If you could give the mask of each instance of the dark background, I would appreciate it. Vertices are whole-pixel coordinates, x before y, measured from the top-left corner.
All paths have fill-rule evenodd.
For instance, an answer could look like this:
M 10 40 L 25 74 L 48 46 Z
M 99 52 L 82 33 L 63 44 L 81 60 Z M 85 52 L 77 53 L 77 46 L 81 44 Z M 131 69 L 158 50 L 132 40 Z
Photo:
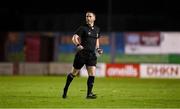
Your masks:
M 85 13 L 88 9 L 94 11 L 97 15 L 97 19 L 96 24 L 100 26 L 102 31 L 106 32 L 111 31 L 180 31 L 180 14 L 179 3 L 171 0 L 171 1 L 141 1 L 125 0 L 123 1 L 115 0 L 60 0 L 58 1 L 23 1 L 15 4 L 15 2 L 11 2 L 11 5 L 7 5 L 7 7 L 0 7 L 0 30 L 3 31 L 64 31 L 73 31 L 84 21 Z

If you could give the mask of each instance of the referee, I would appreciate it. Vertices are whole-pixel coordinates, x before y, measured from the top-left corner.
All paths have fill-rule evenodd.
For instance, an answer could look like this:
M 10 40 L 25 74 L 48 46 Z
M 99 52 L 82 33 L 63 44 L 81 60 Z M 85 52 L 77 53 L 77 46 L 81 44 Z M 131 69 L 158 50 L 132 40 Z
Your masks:
M 95 95 L 92 91 L 95 77 L 95 73 L 97 61 L 97 57 L 96 54 L 101 55 L 103 52 L 103 50 L 99 48 L 100 29 L 100 28 L 94 25 L 95 19 L 96 21 L 96 16 L 94 12 L 90 11 L 86 12 L 86 24 L 83 25 L 78 28 L 75 32 L 72 38 L 72 42 L 74 43 L 78 51 L 77 51 L 74 59 L 72 71 L 67 75 L 66 84 L 65 84 L 62 97 L 66 99 L 67 95 L 68 88 L 71 82 L 75 76 L 79 73 L 81 68 L 85 65 L 88 72 L 87 87 L 87 94 L 86 98 L 89 99 L 93 99 L 97 98 L 96 93 Z

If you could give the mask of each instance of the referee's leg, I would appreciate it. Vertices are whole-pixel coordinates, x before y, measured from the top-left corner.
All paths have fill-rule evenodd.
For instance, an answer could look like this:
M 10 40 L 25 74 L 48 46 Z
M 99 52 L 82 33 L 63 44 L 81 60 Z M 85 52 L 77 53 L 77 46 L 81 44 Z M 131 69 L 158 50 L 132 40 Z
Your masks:
M 66 98 L 67 96 L 67 94 L 69 86 L 75 76 L 79 73 L 80 69 L 76 69 L 73 67 L 71 72 L 67 75 L 66 83 L 64 87 L 63 94 L 63 96 L 61 97 Z
M 94 95 L 92 91 L 94 83 L 95 75 L 96 66 L 88 66 L 87 69 L 89 77 L 88 76 L 87 85 L 87 98 L 90 99 L 95 99 L 97 96 L 95 94 Z
M 70 84 L 75 76 L 79 73 L 81 68 L 82 68 L 84 64 L 84 59 L 80 56 L 82 55 L 76 54 L 73 64 L 73 67 L 71 71 L 67 76 L 66 83 L 64 87 L 63 94 L 63 96 L 61 97 L 66 98 L 67 96 L 68 88 L 70 85 Z

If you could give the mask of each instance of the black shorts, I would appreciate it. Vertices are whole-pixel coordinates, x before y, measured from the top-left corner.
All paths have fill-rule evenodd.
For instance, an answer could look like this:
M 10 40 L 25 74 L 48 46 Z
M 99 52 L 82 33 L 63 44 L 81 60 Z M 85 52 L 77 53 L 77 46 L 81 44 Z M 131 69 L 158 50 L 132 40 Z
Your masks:
M 84 50 L 80 50 L 82 51 L 77 52 L 75 56 L 74 62 L 73 63 L 73 67 L 76 69 L 81 69 L 84 65 L 89 66 L 96 66 L 97 62 L 97 57 L 95 53 L 95 52 Z

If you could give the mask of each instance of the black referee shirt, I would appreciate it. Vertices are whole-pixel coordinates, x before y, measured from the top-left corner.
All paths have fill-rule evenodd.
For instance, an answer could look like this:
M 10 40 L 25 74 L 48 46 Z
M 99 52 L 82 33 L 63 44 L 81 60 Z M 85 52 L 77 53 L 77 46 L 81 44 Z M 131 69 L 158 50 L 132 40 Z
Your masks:
M 87 24 L 81 26 L 75 31 L 75 35 L 76 33 L 81 39 L 81 44 L 84 48 L 86 50 L 95 51 L 96 47 L 95 49 L 96 45 L 96 41 L 98 37 L 99 39 L 100 35 L 100 28 L 96 26 L 91 27 Z

